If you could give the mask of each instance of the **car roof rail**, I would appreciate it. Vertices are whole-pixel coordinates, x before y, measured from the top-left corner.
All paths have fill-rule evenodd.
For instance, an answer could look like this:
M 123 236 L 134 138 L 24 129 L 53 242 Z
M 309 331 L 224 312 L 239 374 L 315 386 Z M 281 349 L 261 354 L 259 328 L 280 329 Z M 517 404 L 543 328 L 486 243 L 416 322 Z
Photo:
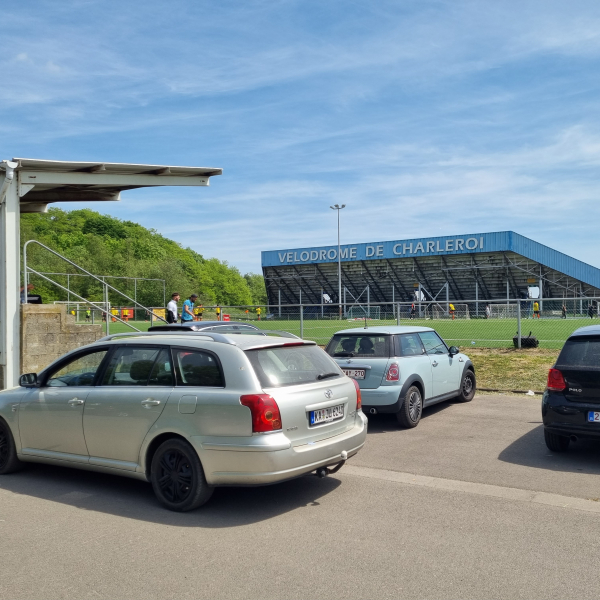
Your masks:
M 284 331 L 280 330 L 260 330 L 260 333 L 264 335 L 271 335 L 280 337 L 298 339 L 303 339 L 298 336 L 289 332 Z
M 232 345 L 236 345 L 234 341 L 228 338 L 223 334 L 208 332 L 181 332 L 165 331 L 163 332 L 149 332 L 127 333 L 120 333 L 109 335 L 97 340 L 97 342 L 105 342 L 119 338 L 138 337 L 163 337 L 167 336 L 174 337 L 180 337 L 187 339 L 191 337 L 200 337 L 220 343 Z

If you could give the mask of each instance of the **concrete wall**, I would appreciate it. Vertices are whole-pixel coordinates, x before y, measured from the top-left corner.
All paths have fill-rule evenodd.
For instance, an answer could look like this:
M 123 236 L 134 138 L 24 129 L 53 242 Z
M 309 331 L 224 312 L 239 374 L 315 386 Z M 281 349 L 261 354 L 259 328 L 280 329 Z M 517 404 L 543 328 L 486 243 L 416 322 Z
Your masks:
M 69 351 L 93 342 L 104 336 L 101 325 L 76 325 L 74 316 L 66 313 L 66 305 L 42 305 L 28 304 L 21 306 L 21 373 L 38 372 L 53 361 Z

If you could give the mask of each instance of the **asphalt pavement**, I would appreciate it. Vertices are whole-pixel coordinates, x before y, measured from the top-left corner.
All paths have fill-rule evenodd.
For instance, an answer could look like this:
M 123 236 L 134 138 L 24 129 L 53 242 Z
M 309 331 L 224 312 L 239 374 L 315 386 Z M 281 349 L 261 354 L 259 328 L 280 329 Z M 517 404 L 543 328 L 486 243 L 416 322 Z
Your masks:
M 32 464 L 24 472 L 0 478 L 0 598 L 218 598 L 296 598 L 301 599 L 378 598 L 597 598 L 599 589 L 600 489 L 600 445 L 577 443 L 565 455 L 551 455 L 545 448 L 540 420 L 540 397 L 478 396 L 469 404 L 449 403 L 427 410 L 417 429 L 400 430 L 391 416 L 372 417 L 366 448 L 335 476 L 322 479 L 310 476 L 266 488 L 218 488 L 207 506 L 188 514 L 171 513 L 158 506 L 148 484 L 107 475 Z

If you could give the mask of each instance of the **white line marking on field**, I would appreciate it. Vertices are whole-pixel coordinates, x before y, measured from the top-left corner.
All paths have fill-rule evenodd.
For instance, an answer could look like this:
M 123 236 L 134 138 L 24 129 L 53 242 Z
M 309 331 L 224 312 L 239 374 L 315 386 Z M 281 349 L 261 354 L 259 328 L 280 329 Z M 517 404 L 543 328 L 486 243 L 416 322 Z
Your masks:
M 600 513 L 600 503 L 592 500 L 542 492 L 506 487 L 426 476 L 380 469 L 347 465 L 340 473 L 344 475 L 351 475 L 394 482 L 402 484 L 438 489 L 446 491 L 461 492 L 518 501 L 527 502 L 591 512 Z

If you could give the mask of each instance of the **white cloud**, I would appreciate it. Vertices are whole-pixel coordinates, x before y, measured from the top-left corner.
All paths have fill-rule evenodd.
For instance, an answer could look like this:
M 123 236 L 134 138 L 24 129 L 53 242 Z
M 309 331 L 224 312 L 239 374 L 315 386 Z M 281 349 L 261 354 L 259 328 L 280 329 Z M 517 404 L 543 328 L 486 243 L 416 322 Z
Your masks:
M 511 228 L 596 264 L 595 252 L 600 134 L 596 127 L 600 107 L 594 77 L 600 56 L 600 14 L 597 2 L 481 2 L 477 0 L 406 2 L 333 2 L 289 1 L 204 4 L 146 2 L 144 11 L 126 3 L 104 18 L 112 3 L 89 2 L 39 4 L 37 12 L 18 7 L 8 15 L 0 45 L 3 55 L 16 57 L 2 66 L 9 85 L 0 86 L 0 129 L 7 154 L 79 159 L 190 164 L 225 167 L 225 174 L 207 190 L 142 191 L 125 194 L 122 204 L 102 205 L 101 210 L 151 226 L 208 256 L 219 256 L 247 271 L 259 269 L 259 250 L 323 244 L 335 240 L 335 217 L 328 204 L 344 202 L 343 239 L 351 242 Z M 571 247 L 563 231 L 575 232 L 579 250 Z

